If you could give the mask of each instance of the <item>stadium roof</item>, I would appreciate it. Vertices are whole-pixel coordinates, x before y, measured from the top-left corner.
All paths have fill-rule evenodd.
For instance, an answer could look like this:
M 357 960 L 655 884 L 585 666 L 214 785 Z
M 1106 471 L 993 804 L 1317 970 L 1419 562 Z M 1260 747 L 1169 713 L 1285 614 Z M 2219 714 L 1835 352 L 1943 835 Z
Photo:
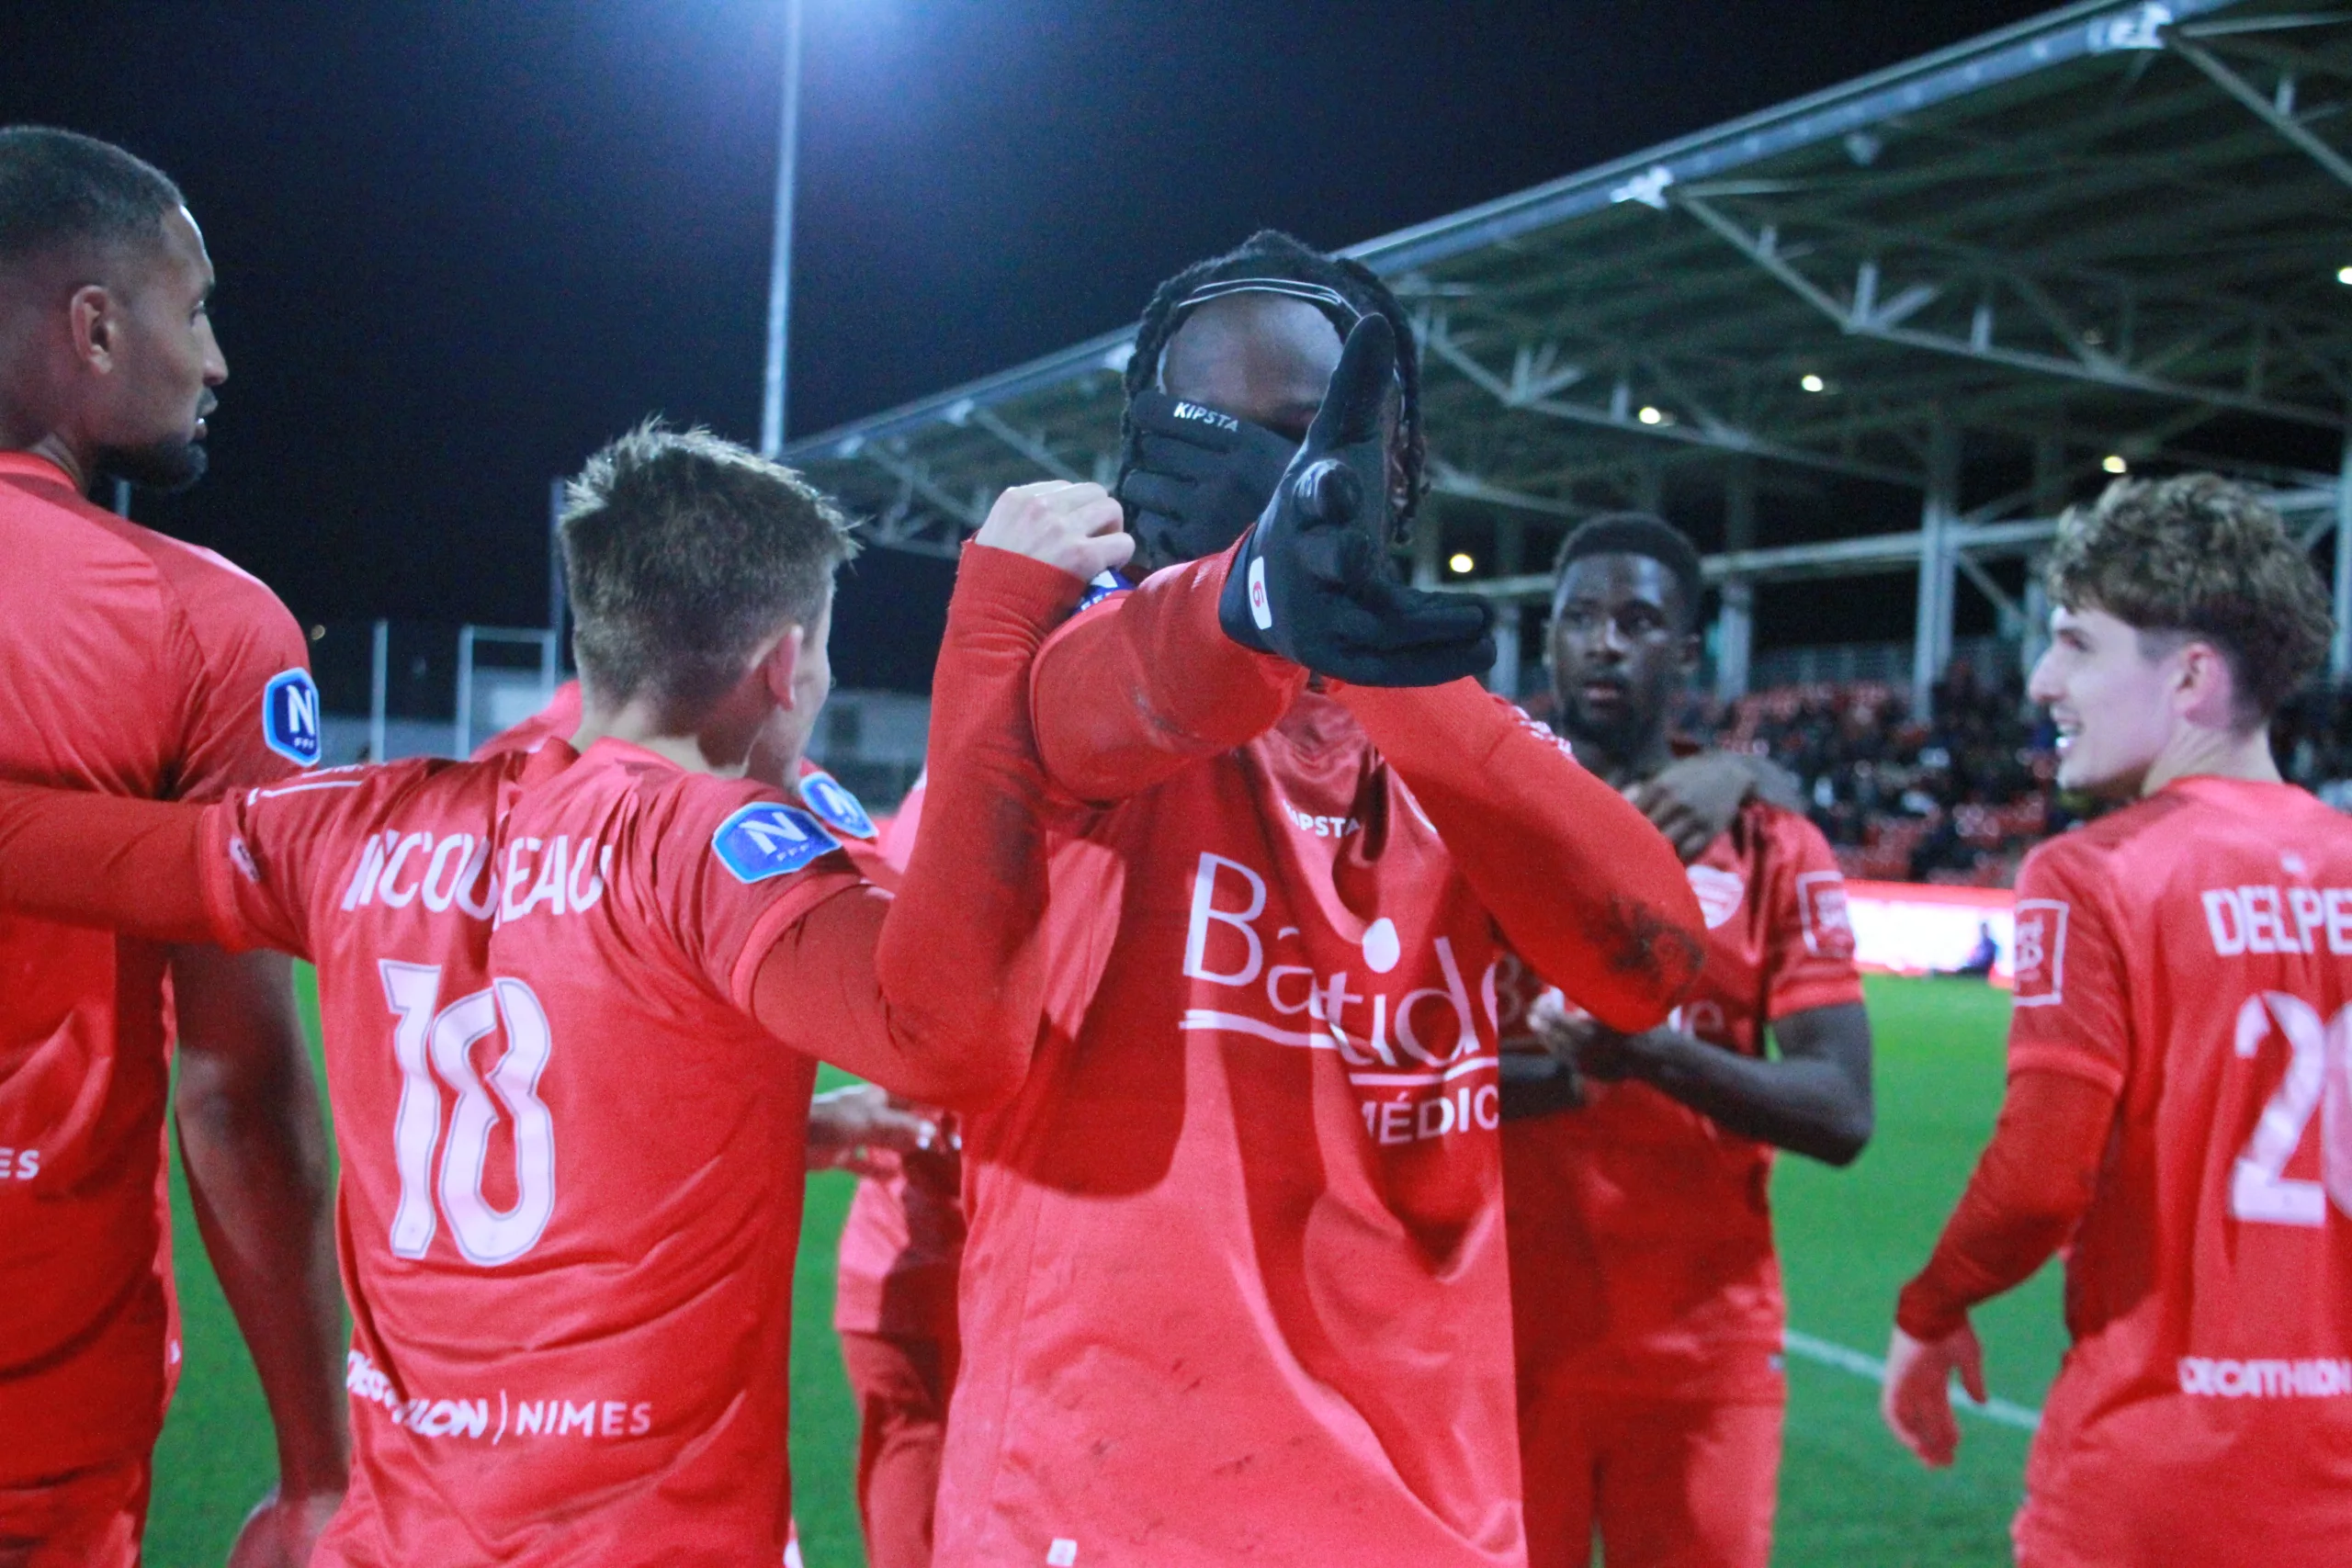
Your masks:
M 1937 539 L 1988 596 L 2005 598 L 1971 557 L 2030 548 L 2054 504 L 2122 461 L 2223 466 L 2272 485 L 2322 533 L 2342 511 L 2352 363 L 2352 11 L 2247 0 L 2075 6 L 1807 98 L 1352 248 L 1395 287 L 1421 322 L 1433 492 L 1419 570 L 1474 537 L 1490 574 L 1465 586 L 1511 598 L 1533 592 L 1526 541 L 1588 513 L 1700 491 L 1723 509 L 1717 575 L 1761 577 L 1905 566 Z M 945 553 L 1002 486 L 1038 477 L 1111 478 L 1130 325 L 1052 355 L 791 445 L 786 457 L 873 519 L 876 543 Z M 1850 497 L 1903 495 L 1894 534 Z M 1757 508 L 1758 490 L 1797 505 Z

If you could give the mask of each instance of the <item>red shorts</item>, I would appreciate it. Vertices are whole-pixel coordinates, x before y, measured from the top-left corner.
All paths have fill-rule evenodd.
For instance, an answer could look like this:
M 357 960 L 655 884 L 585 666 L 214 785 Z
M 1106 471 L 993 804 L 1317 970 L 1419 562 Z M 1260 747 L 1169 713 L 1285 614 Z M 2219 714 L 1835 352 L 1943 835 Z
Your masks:
M 38 1486 L 0 1487 L 0 1568 L 136 1568 L 153 1476 L 150 1460 L 142 1458 L 111 1466 L 82 1471 Z
M 1784 1406 L 1781 1404 L 1654 1400 L 1522 1386 L 1520 1416 L 1523 1498 L 1531 1568 L 1588 1568 L 1597 1526 L 1609 1568 L 1767 1568 L 1770 1552 Z
M 936 1340 L 842 1331 L 839 1336 L 845 1370 L 859 1408 L 860 1432 L 856 1492 L 869 1568 L 928 1568 L 932 1556 L 933 1509 L 938 1487 L 948 1404 L 956 1371 L 956 1346 Z

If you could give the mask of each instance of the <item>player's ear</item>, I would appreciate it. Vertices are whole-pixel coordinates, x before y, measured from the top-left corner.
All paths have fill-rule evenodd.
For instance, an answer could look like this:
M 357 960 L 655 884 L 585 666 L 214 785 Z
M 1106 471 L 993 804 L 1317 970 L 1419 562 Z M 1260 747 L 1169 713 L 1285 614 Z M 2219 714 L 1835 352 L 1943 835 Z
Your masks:
M 69 327 L 72 349 L 77 360 L 99 370 L 111 369 L 117 330 L 113 300 L 108 290 L 102 285 L 91 284 L 77 288 L 68 301 Z
M 2179 663 L 2174 684 L 2177 706 L 2194 722 L 2215 728 L 2234 728 L 2234 673 L 2225 655 L 2211 642 L 2192 640 L 2184 644 L 2177 656 Z
M 795 681 L 809 648 L 806 628 L 796 622 L 786 625 L 759 656 L 758 669 L 771 701 L 777 710 L 793 711 L 802 699 Z

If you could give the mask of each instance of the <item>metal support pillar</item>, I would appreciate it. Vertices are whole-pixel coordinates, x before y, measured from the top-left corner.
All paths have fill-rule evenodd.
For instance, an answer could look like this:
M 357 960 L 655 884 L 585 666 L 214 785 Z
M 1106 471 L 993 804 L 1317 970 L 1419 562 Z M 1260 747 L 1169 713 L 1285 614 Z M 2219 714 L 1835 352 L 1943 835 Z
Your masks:
M 785 10 L 785 58 L 782 80 L 779 140 L 760 449 L 763 456 L 773 459 L 782 449 L 786 431 L 789 313 L 797 151 L 797 108 L 800 85 L 803 18 L 802 0 L 786 0 Z
M 2330 674 L 2340 680 L 2352 675 L 2352 436 L 2347 436 L 2337 479 L 2335 511 L 2333 609 L 2335 623 L 2330 655 Z
M 389 668 L 389 621 L 378 618 L 373 624 L 371 640 L 371 679 L 368 761 L 379 763 L 386 761 Z
M 1495 606 L 1498 614 L 1495 631 L 1497 654 L 1487 684 L 1497 694 L 1516 699 L 1519 694 L 1522 653 L 1521 639 L 1522 606 L 1506 602 Z M 1506 514 L 1497 517 L 1496 573 L 1508 579 L 1521 574 L 1524 566 L 1525 530 L 1523 519 Z
M 2022 604 L 2023 622 L 2019 665 L 2021 675 L 2028 681 L 2049 643 L 2050 605 L 2043 574 L 2047 558 L 2040 553 L 2028 556 Z M 2034 444 L 2031 488 L 2033 515 L 2038 519 L 2055 519 L 2068 504 L 2064 440 L 2055 431 L 2041 435 Z
M 1930 716 L 1933 687 L 1951 656 L 1952 613 L 1956 584 L 1951 536 L 1959 517 L 1960 432 L 1946 408 L 1937 405 L 1930 424 L 1927 488 L 1921 513 L 1921 541 L 1912 691 L 1913 715 L 1923 719 Z
M 456 693 L 456 715 L 454 722 L 453 756 L 459 761 L 467 760 L 472 749 L 473 672 L 476 627 L 469 623 L 459 629 Z
M 565 624 L 568 609 L 568 581 L 560 533 L 566 482 L 559 478 L 550 483 L 548 594 L 549 598 L 548 637 L 541 654 L 541 681 L 550 699 L 560 679 L 565 644 Z
M 1752 661 L 1755 584 L 1744 578 L 1733 578 L 1720 584 L 1720 607 L 1716 627 L 1716 696 L 1727 704 L 1747 694 Z M 1738 459 L 1730 466 L 1725 480 L 1725 552 L 1733 555 L 1755 548 L 1756 470 L 1752 460 Z
M 2049 646 L 2049 625 L 2051 607 L 2044 574 L 2046 557 L 2029 557 L 2023 597 L 2024 634 L 2020 649 L 2020 674 L 2023 681 L 2030 683 L 2033 671 Z M 2029 698 L 2028 708 L 2033 706 Z
M 1435 517 L 1425 515 L 1417 521 L 1413 530 L 1412 547 L 1413 552 L 1412 586 L 1425 590 L 1434 588 L 1440 583 L 1440 566 L 1442 545 L 1440 526 Z

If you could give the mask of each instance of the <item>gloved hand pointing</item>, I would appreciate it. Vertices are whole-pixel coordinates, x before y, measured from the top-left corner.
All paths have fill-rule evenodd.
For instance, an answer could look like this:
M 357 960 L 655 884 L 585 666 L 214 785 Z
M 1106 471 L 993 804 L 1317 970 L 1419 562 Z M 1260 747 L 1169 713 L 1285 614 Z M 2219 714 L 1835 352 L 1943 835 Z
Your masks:
M 1367 315 L 1350 333 L 1316 418 L 1262 514 L 1238 547 L 1218 608 L 1225 634 L 1244 646 L 1283 657 L 1316 672 L 1355 684 L 1393 687 L 1435 685 L 1490 669 L 1496 656 L 1491 609 L 1478 599 L 1414 591 L 1396 581 L 1386 549 L 1389 508 L 1385 409 L 1394 383 L 1395 339 L 1385 319 Z

